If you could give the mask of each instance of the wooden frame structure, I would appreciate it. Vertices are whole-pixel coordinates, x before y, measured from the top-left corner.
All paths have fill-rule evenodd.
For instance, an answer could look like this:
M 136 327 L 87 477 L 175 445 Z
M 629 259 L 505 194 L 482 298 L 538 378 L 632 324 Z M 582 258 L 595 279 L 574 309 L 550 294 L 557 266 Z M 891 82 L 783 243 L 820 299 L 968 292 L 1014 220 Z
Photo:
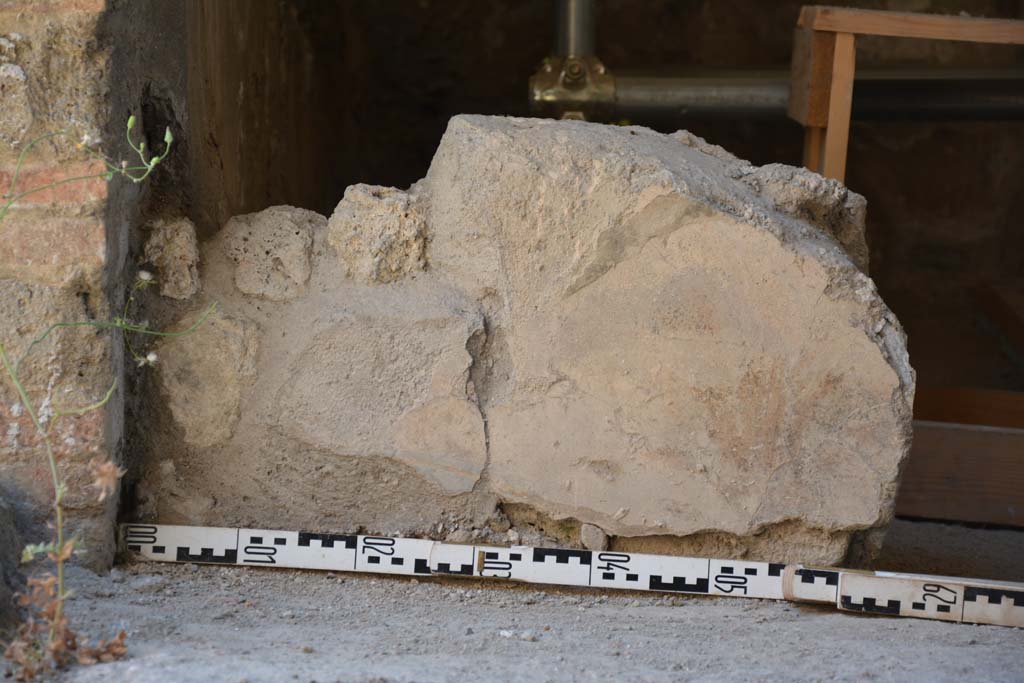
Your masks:
M 803 164 L 829 178 L 844 181 L 852 104 L 854 74 L 856 66 L 855 41 L 857 35 L 866 35 L 1024 45 L 1024 21 L 867 10 L 820 6 L 804 6 L 801 11 L 795 30 L 788 115 L 805 127 Z
M 1024 527 L 1024 393 L 971 389 L 940 389 L 918 388 L 915 404 L 914 441 L 897 496 L 896 513 L 902 516 Z M 856 59 L 856 35 L 865 35 L 1024 45 L 1024 21 L 906 13 L 805 5 L 801 11 L 795 30 L 788 115 L 805 127 L 803 165 L 829 178 L 844 181 L 848 146 Z M 1024 353 L 1024 312 L 990 286 L 973 292 L 978 309 L 1002 335 L 1006 343 Z

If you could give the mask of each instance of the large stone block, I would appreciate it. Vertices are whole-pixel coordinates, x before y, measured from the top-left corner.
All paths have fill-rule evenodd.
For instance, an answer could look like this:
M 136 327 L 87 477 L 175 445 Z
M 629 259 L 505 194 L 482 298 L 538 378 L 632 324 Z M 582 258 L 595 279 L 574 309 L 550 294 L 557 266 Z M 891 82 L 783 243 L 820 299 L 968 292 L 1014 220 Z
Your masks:
M 237 427 L 214 450 L 189 453 L 167 439 L 162 475 L 179 494 L 152 494 L 164 522 L 199 514 L 203 523 L 232 523 L 244 518 L 277 525 L 342 518 L 344 526 L 438 534 L 452 514 L 502 516 L 492 505 L 500 500 L 508 516 L 547 528 L 609 534 L 609 546 L 839 562 L 852 542 L 884 528 L 891 515 L 899 471 L 908 448 L 914 379 L 901 329 L 865 273 L 864 199 L 807 171 L 776 165 L 756 168 L 689 134 L 663 135 L 642 128 L 462 115 L 452 120 L 425 179 L 406 192 L 362 186 L 349 190 L 328 225 L 311 224 L 309 281 L 288 301 L 270 301 L 239 281 L 232 233 L 213 241 L 202 254 L 204 297 L 220 300 L 227 314 L 260 330 L 254 380 L 239 394 Z M 252 272 L 278 269 L 272 253 L 255 252 Z M 315 472 L 320 485 L 313 496 L 300 474 Z M 291 225 L 282 208 L 265 217 Z M 217 506 L 195 504 L 201 495 Z
M 409 533 L 427 533 L 450 508 L 464 511 L 486 465 L 486 431 L 470 378 L 473 358 L 467 347 L 485 334 L 479 306 L 442 281 L 421 273 L 423 279 L 380 287 L 345 277 L 346 263 L 329 244 L 326 218 L 301 209 L 276 207 L 229 222 L 226 229 L 202 248 L 202 293 L 177 328 L 188 328 L 211 300 L 219 309 L 192 335 L 170 338 L 158 347 L 161 402 L 157 402 L 153 447 L 141 488 L 141 512 L 168 521 L 207 524 L 260 520 L 264 524 L 371 528 Z
M 620 536 L 687 536 L 712 531 L 747 537 L 794 519 L 807 528 L 843 535 L 884 526 L 890 518 L 899 470 L 909 444 L 914 378 L 899 325 L 853 258 L 864 262 L 863 199 L 813 174 L 776 165 L 759 169 L 689 136 L 578 123 L 459 116 L 452 121 L 420 191 L 429 205 L 430 265 L 483 302 L 485 292 L 495 292 L 487 313 L 489 332 L 503 342 L 498 354 L 509 370 L 490 377 L 485 409 L 490 433 L 490 481 L 500 498 L 528 504 L 554 517 L 573 517 Z

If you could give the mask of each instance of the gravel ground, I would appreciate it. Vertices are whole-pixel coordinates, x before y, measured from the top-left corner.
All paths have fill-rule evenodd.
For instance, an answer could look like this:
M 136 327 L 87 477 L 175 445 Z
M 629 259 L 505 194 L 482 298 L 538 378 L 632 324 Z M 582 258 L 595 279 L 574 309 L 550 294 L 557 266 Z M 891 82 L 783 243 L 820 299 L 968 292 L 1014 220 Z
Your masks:
M 128 631 L 131 657 L 121 662 L 73 669 L 63 679 L 80 683 L 199 681 L 253 682 L 272 681 L 360 682 L 481 680 L 494 681 L 834 681 L 1024 681 L 1024 630 L 842 614 L 831 609 L 769 601 L 546 589 L 478 581 L 439 581 L 286 570 L 140 563 L 122 566 L 104 578 L 76 569 L 69 580 L 79 595 L 70 603 L 73 624 L 87 634 L 109 635 L 122 626 Z M 940 572 L 948 569 L 934 544 L 951 547 L 950 556 L 977 575 L 987 568 L 963 557 L 972 547 L 998 550 L 970 555 L 1005 572 L 1016 567 L 1019 574 L 1024 553 L 1024 533 L 899 522 L 880 565 L 892 554 L 903 558 L 901 569 Z M 909 551 L 902 556 L 892 544 L 903 544 Z

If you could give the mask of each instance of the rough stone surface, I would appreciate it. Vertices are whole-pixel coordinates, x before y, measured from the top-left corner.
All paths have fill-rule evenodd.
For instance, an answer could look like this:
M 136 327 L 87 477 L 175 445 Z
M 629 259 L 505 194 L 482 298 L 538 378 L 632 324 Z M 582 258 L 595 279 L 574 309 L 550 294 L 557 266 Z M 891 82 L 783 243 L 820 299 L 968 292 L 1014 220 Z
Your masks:
M 322 226 L 324 218 L 310 211 L 297 210 L 290 207 L 273 207 L 262 212 L 234 217 L 223 228 L 225 254 L 236 263 L 235 284 L 242 293 L 277 301 L 291 299 L 303 292 L 310 274 L 310 252 L 313 230 Z
M 483 355 L 504 367 L 487 376 L 484 407 L 489 429 L 490 482 L 501 498 L 529 504 L 550 515 L 594 523 L 616 536 L 725 534 L 751 538 L 788 524 L 790 533 L 838 536 L 825 555 L 835 555 L 853 532 L 884 525 L 890 518 L 899 469 L 909 442 L 913 378 L 901 330 L 867 278 L 806 207 L 796 216 L 781 211 L 777 188 L 767 197 L 750 186 L 772 186 L 791 172 L 781 167 L 755 168 L 720 152 L 677 144 L 671 138 L 642 129 L 598 126 L 582 123 L 458 117 L 451 122 L 420 191 L 429 198 L 430 264 L 483 302 L 491 345 Z
M 486 435 L 470 375 L 473 358 L 467 345 L 484 336 L 483 317 L 474 302 L 441 281 L 429 278 L 384 286 L 367 286 L 346 277 L 344 265 L 327 242 L 326 220 L 302 210 L 277 207 L 245 218 L 267 235 L 292 235 L 296 225 L 310 225 L 310 276 L 291 302 L 268 300 L 260 288 L 239 285 L 239 269 L 266 272 L 265 263 L 237 261 L 239 232 L 223 232 L 203 246 L 201 263 L 203 291 L 176 329 L 188 328 L 210 301 L 217 301 L 220 310 L 193 335 L 170 339 L 158 348 L 160 381 L 167 410 L 156 416 L 152 454 L 139 485 L 138 516 L 197 524 L 213 524 L 228 520 L 261 519 L 263 523 L 371 528 L 422 534 L 448 519 L 450 532 L 462 520 L 468 529 L 485 524 L 494 511 L 495 498 L 485 493 L 471 495 L 486 465 Z M 253 253 L 269 262 L 278 254 Z
M 0 496 L 0 639 L 12 627 L 17 623 L 16 609 L 13 600 L 13 594 L 20 586 L 21 580 L 18 567 L 21 543 L 15 528 L 14 516 L 10 507 Z
M 580 542 L 585 548 L 596 551 L 601 551 L 607 549 L 608 545 L 608 538 L 604 531 L 598 527 L 591 524 L 581 524 L 580 531 Z
M 253 376 L 257 345 L 256 332 L 252 323 L 229 317 L 220 312 L 215 312 L 204 320 L 192 334 L 169 338 L 157 348 L 158 358 L 162 359 L 159 373 L 161 388 L 167 397 L 170 412 L 183 429 L 185 442 L 195 447 L 209 447 L 226 440 L 231 436 L 238 421 L 241 398 L 249 379 Z M 186 320 L 185 329 L 191 328 L 197 319 Z
M 340 518 L 343 527 L 491 539 L 533 526 L 550 539 L 577 542 L 588 524 L 614 536 L 611 547 L 835 563 L 887 523 L 909 437 L 914 378 L 900 328 L 857 263 L 864 265 L 863 199 L 832 182 L 783 166 L 756 168 L 689 134 L 662 135 L 642 128 L 463 115 L 452 120 L 425 179 L 408 192 L 363 186 L 350 188 L 328 225 L 310 218 L 305 252 L 291 242 L 294 210 L 279 207 L 235 221 L 203 249 L 203 298 L 222 302 L 225 315 L 260 331 L 253 379 L 241 382 L 217 375 L 210 385 L 240 387 L 228 404 L 237 426 L 210 430 L 215 452 L 182 450 L 174 429 L 191 430 L 185 412 L 172 407 L 207 400 L 214 419 L 224 424 L 202 385 L 164 384 L 174 417 L 152 448 L 175 463 L 175 486 L 186 498 L 160 490 L 157 460 L 150 464 L 146 510 L 166 521 L 200 513 L 204 523 L 326 524 Z M 291 301 L 266 296 L 267 273 L 287 272 L 296 252 L 309 254 L 309 278 L 285 277 Z M 246 251 L 243 234 L 269 247 Z M 302 511 L 275 502 L 303 500 Z
M 0 336 L 11 359 L 24 358 L 18 375 L 39 416 L 46 424 L 68 486 L 66 503 L 70 511 L 69 532 L 78 534 L 90 551 L 77 559 L 97 568 L 109 563 L 113 555 L 111 520 L 116 506 L 113 498 L 97 504 L 88 468 L 89 460 L 106 452 L 107 409 L 77 415 L 55 416 L 56 410 L 86 406 L 102 398 L 110 385 L 110 333 L 90 327 L 67 327 L 55 329 L 27 353 L 32 341 L 39 338 L 49 325 L 59 322 L 94 319 L 107 316 L 103 295 L 80 278 L 53 285 L 0 278 Z M 11 506 L 21 537 L 30 543 L 48 540 L 52 533 L 47 524 L 51 521 L 53 490 L 44 447 L 20 399 L 5 375 L 0 378 L 0 495 Z
M 345 263 L 349 276 L 368 282 L 393 282 L 408 273 L 425 269 L 426 228 L 424 219 L 410 194 L 398 189 L 357 184 L 349 187 L 329 221 L 328 241 Z
M 0 63 L 0 98 L 6 103 L 0 116 L 0 140 L 11 145 L 15 145 L 22 142 L 26 133 L 32 126 L 33 118 L 28 96 L 27 80 L 24 71 L 19 65 L 10 63 Z
M 157 271 L 161 295 L 175 299 L 187 299 L 198 293 L 200 286 L 198 269 L 199 253 L 194 223 L 185 218 L 174 220 L 162 220 L 155 222 L 150 235 L 146 242 L 144 252 L 146 261 L 154 265 Z
M 92 2 L 32 4 L 0 2 L 0 193 L 7 190 L 26 142 L 63 129 L 69 135 L 46 138 L 26 152 L 19 176 L 19 189 L 35 188 L 62 179 L 99 173 L 95 160 L 76 145 L 84 138 L 96 145 L 109 113 L 104 99 L 109 92 L 110 54 L 96 38 L 104 3 Z M 109 269 L 118 267 L 107 248 L 112 241 L 105 228 L 107 182 L 95 180 L 65 184 L 21 198 L 0 223 L 0 341 L 14 358 L 22 356 L 32 340 L 53 323 L 108 319 L 110 307 Z M 21 368 L 22 383 L 52 437 L 67 488 L 67 533 L 78 536 L 87 552 L 77 554 L 75 560 L 97 569 L 109 566 L 114 554 L 113 533 L 118 494 L 97 503 L 87 462 L 94 457 L 107 454 L 117 460 L 121 420 L 119 391 L 105 409 L 78 416 L 56 416 L 57 408 L 78 408 L 101 400 L 120 371 L 119 350 L 110 331 L 83 327 L 57 329 L 32 349 Z M 10 504 L 19 536 L 28 543 L 50 540 L 53 492 L 44 450 L 25 409 L 6 377 L 0 377 L 0 495 Z M 116 158 L 123 151 L 113 146 L 103 149 Z M 117 131 L 123 136 L 123 120 Z
M 868 273 L 869 253 L 865 237 L 866 201 L 864 197 L 849 190 L 841 182 L 823 177 L 806 169 L 771 163 L 743 176 L 742 180 L 766 199 L 777 211 L 806 220 L 831 234 L 843 247 L 856 265 L 864 272 Z

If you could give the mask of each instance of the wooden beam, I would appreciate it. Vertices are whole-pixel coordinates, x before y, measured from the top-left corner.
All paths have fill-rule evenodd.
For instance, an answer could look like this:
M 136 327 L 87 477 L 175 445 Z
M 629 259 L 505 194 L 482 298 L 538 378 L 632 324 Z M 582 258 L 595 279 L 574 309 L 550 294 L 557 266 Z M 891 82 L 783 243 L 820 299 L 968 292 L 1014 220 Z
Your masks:
M 815 127 L 809 126 L 805 128 L 803 155 L 803 165 L 809 170 L 820 173 L 821 171 L 821 161 L 823 144 L 825 133 L 825 129 L 821 127 Z
M 991 19 L 946 15 L 868 10 L 823 6 L 804 6 L 801 11 L 797 26 L 814 30 L 896 37 L 1007 44 L 1024 44 L 1024 21 L 1008 19 Z
M 914 404 L 914 416 L 916 420 L 1002 427 L 1024 429 L 1024 393 L 1008 391 L 965 388 L 917 388 Z M 1024 460 L 1024 451 L 1021 456 Z
M 919 421 L 915 421 L 913 446 L 903 473 L 896 503 L 897 516 L 1015 526 L 1024 527 L 1024 429 L 1010 429 Z
M 827 124 L 821 162 L 821 175 L 844 182 L 851 117 L 855 64 L 855 36 L 851 33 L 836 33 Z
M 834 57 L 835 34 L 804 29 L 795 29 L 793 51 L 791 63 L 790 93 L 788 103 L 788 116 L 806 127 L 824 128 L 828 122 L 828 109 Z

